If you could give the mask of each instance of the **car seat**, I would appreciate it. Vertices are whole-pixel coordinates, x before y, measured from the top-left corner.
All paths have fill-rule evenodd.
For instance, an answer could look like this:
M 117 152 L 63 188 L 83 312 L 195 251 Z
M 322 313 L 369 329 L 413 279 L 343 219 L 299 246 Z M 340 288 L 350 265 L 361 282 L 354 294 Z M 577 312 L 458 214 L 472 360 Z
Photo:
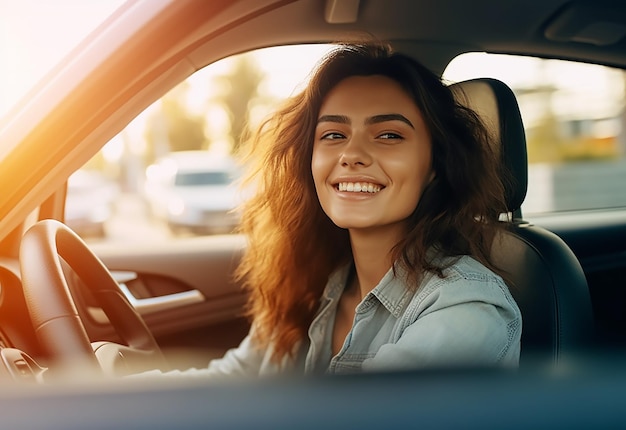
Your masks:
M 488 78 L 481 78 L 450 84 L 458 102 L 471 108 L 478 114 L 489 129 L 505 167 L 512 174 L 513 180 L 505 184 L 507 206 L 512 222 L 509 231 L 495 240 L 492 252 L 495 264 L 506 272 L 512 281 L 509 287 L 522 313 L 523 328 L 522 332 L 520 366 L 533 361 L 547 358 L 555 363 L 560 363 L 567 357 L 575 357 L 592 345 L 594 326 L 591 300 L 585 275 L 579 262 L 573 252 L 561 238 L 549 231 L 523 219 L 521 207 L 527 192 L 528 170 L 525 133 L 516 97 L 508 86 L 499 80 Z

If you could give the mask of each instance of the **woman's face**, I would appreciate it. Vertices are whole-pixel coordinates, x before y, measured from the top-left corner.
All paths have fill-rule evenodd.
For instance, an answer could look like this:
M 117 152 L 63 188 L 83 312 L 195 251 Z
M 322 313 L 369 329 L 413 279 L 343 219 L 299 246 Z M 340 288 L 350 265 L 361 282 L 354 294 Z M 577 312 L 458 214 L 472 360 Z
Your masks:
M 431 139 L 420 112 L 414 102 L 394 80 L 381 75 L 349 77 L 342 81 L 329 92 L 323 102 L 319 113 L 312 156 L 312 173 L 319 201 L 326 214 L 339 227 L 349 229 L 378 229 L 382 227 L 404 228 L 406 220 L 417 206 L 423 190 L 433 176 L 431 157 Z

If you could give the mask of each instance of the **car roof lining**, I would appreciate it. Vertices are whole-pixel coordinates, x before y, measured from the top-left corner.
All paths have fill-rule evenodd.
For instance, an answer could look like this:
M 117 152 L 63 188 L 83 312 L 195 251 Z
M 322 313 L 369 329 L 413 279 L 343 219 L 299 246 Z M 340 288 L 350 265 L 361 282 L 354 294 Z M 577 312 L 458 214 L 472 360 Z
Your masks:
M 513 53 L 574 60 L 591 60 L 611 66 L 626 67 L 622 55 L 626 47 L 626 37 L 612 44 L 584 43 L 571 28 L 599 27 L 597 38 L 611 30 L 604 17 L 611 16 L 617 28 L 626 27 L 626 18 L 611 13 L 610 1 L 596 16 L 595 21 L 590 14 L 586 26 L 580 23 L 580 16 L 588 7 L 588 1 L 570 2 L 560 0 L 528 1 L 523 5 L 491 0 L 476 0 L 462 4 L 449 0 L 428 3 L 428 8 L 418 2 L 403 2 L 399 0 L 389 0 L 385 2 L 361 2 L 357 22 L 345 24 L 329 24 L 325 18 L 324 2 L 314 0 L 267 1 L 252 13 L 236 19 L 227 14 L 237 13 L 235 8 L 225 11 L 219 18 L 228 22 L 218 31 L 202 35 L 190 56 L 199 69 L 219 59 L 233 54 L 233 49 L 240 52 L 277 45 L 304 43 L 329 43 L 351 39 L 361 40 L 369 38 L 391 41 L 402 51 L 419 59 L 435 72 L 441 74 L 451 59 L 461 53 L 471 51 Z M 570 39 L 556 38 L 554 28 L 568 28 L 573 35 Z M 480 11 L 478 18 L 468 19 L 476 10 Z M 444 28 L 439 24 L 443 18 L 449 23 Z M 247 21 L 245 28 L 237 26 L 243 20 Z M 516 8 L 515 14 L 506 13 L 512 8 Z

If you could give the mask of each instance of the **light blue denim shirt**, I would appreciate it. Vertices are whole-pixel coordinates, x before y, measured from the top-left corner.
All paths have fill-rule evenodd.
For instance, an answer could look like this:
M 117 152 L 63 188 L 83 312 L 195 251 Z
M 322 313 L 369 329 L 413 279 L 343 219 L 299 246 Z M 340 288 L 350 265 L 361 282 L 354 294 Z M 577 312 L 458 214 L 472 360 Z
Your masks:
M 444 279 L 432 274 L 427 275 L 418 289 L 410 289 L 400 276 L 396 276 L 391 269 L 357 307 L 353 325 L 339 353 L 332 358 L 330 350 L 335 313 L 346 279 L 346 270 L 331 277 L 325 292 L 323 307 L 309 329 L 310 346 L 305 363 L 305 371 L 338 373 L 452 366 L 479 366 L 490 365 L 517 366 L 520 352 L 521 314 L 502 279 L 470 257 L 463 257 L 444 271 Z
M 237 348 L 227 352 L 223 358 L 211 361 L 208 368 L 188 370 L 184 374 L 263 376 L 294 372 L 302 374 L 419 369 L 452 366 L 493 366 L 516 367 L 519 361 L 522 321 L 520 311 L 503 280 L 474 259 L 464 255 L 445 270 L 443 278 L 429 273 L 418 288 L 409 288 L 400 273 L 396 277 L 391 269 L 357 307 L 353 325 L 339 353 L 333 356 L 331 350 L 333 330 L 337 306 L 349 274 L 349 267 L 345 267 L 332 274 L 324 291 L 320 309 L 308 331 L 309 339 L 301 344 L 294 359 L 284 359 L 280 364 L 270 361 L 271 350 L 261 350 L 254 347 L 249 334 Z

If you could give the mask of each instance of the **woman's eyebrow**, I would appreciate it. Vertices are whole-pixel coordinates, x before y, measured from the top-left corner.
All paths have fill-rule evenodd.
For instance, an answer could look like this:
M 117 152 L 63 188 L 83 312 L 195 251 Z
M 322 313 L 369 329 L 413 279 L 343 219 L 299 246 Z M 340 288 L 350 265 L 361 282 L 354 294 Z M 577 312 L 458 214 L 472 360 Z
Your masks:
M 366 119 L 365 124 L 368 125 L 384 122 L 391 121 L 400 121 L 405 123 L 414 129 L 415 128 L 409 119 L 403 115 L 395 113 L 390 114 L 385 114 L 377 115 L 370 117 Z
M 405 123 L 414 129 L 415 128 L 411 121 L 403 115 L 395 113 L 390 114 L 383 114 L 377 115 L 370 117 L 365 120 L 365 125 L 370 125 L 390 121 L 400 121 Z M 318 124 L 324 122 L 331 122 L 343 124 L 351 124 L 351 121 L 349 117 L 342 115 L 323 115 L 318 118 Z
M 324 115 L 318 118 L 318 123 L 327 122 L 331 122 L 345 124 L 349 124 L 351 123 L 350 119 L 346 116 L 342 115 Z

